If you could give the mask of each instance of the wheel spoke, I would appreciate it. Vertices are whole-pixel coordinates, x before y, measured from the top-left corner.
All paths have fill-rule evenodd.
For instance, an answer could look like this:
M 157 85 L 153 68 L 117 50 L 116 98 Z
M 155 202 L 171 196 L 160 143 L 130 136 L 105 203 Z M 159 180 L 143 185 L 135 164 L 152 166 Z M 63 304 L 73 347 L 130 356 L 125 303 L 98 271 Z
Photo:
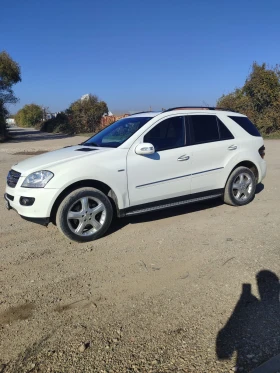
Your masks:
M 82 218 L 83 214 L 81 211 L 75 212 L 77 211 L 69 211 L 67 217 L 69 219 L 76 219 L 80 220 Z
M 251 178 L 248 177 L 247 181 L 245 183 L 246 186 L 249 186 L 252 182 Z
M 104 211 L 105 209 L 105 207 L 103 203 L 101 203 L 99 204 L 91 210 L 91 213 L 95 216 L 99 213 Z
M 81 235 L 82 235 L 85 225 L 85 222 L 83 221 L 81 221 L 75 230 L 75 233 Z
M 236 193 L 235 198 L 239 200 L 241 197 L 242 193 L 238 190 L 237 195 Z
M 102 227 L 101 223 L 96 220 L 97 219 L 92 219 L 91 223 L 93 227 L 97 230 L 98 230 Z
M 238 183 L 234 183 L 233 185 L 233 189 L 235 189 L 239 190 L 240 188 L 240 184 Z
M 89 210 L 89 205 L 88 198 L 86 197 L 84 197 L 80 199 L 82 207 L 82 211 L 86 211 L 85 212 Z
M 249 189 L 245 189 L 243 192 L 245 197 L 248 198 L 250 194 L 248 190 Z

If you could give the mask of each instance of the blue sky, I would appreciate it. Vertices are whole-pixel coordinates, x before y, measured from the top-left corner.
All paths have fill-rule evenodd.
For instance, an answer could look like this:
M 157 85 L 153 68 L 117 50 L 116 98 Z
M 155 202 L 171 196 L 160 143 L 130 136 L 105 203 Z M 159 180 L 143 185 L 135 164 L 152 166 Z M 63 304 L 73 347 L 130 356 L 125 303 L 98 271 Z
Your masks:
M 138 1 L 118 0 L 51 0 L 47 1 L 29 0 L 15 0 L 1 4 L 0 42 L 0 50 L 5 49 L 22 67 L 22 82 L 15 87 L 15 93 L 21 99 L 18 105 L 9 108 L 13 112 L 29 102 L 47 106 L 53 111 L 65 110 L 69 104 L 87 93 L 97 94 L 101 99 L 106 101 L 111 111 L 147 110 L 150 106 L 154 110 L 182 105 L 214 105 L 220 96 L 243 84 L 253 61 L 264 62 L 274 65 L 280 62 L 280 4 L 279 0 L 236 0 L 232 1 L 222 0 L 144 0 Z

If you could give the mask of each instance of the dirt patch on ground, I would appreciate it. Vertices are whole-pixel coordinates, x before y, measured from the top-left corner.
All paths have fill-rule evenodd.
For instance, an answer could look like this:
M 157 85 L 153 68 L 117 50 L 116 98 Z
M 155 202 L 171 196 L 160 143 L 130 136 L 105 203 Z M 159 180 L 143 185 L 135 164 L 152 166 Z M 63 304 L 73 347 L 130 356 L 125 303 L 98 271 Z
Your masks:
M 46 151 L 27 151 L 25 152 L 18 152 L 12 154 L 14 155 L 38 155 L 48 152 Z
M 24 304 L 14 307 L 9 307 L 9 309 L 0 314 L 0 325 L 9 324 L 16 321 L 21 320 L 26 320 L 31 317 L 34 309 L 34 305 L 31 303 L 26 303 L 28 304 Z

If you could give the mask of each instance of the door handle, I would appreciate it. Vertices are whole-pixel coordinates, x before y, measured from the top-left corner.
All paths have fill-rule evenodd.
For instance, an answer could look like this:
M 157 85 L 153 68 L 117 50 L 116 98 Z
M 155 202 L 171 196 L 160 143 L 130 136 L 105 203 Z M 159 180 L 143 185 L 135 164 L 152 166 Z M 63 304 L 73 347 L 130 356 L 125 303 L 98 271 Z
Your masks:
M 184 161 L 189 160 L 190 157 L 187 155 L 183 155 L 181 156 L 176 160 L 180 161 Z
M 232 145 L 228 147 L 228 150 L 236 150 L 237 149 L 237 145 Z

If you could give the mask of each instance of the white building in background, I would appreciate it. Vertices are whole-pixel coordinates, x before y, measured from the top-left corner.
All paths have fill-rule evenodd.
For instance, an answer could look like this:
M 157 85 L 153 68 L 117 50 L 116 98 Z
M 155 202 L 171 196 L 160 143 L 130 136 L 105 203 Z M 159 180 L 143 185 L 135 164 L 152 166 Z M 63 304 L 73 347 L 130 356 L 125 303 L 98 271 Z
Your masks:
M 15 124 L 15 119 L 13 118 L 7 118 L 6 120 L 6 124 L 11 125 L 15 125 L 16 123 Z
M 113 116 L 113 113 L 110 111 L 109 110 L 107 115 L 107 113 L 103 114 L 103 117 L 108 116 Z
M 88 94 L 86 94 L 82 96 L 80 100 L 82 101 L 87 100 L 89 99 L 90 95 Z

